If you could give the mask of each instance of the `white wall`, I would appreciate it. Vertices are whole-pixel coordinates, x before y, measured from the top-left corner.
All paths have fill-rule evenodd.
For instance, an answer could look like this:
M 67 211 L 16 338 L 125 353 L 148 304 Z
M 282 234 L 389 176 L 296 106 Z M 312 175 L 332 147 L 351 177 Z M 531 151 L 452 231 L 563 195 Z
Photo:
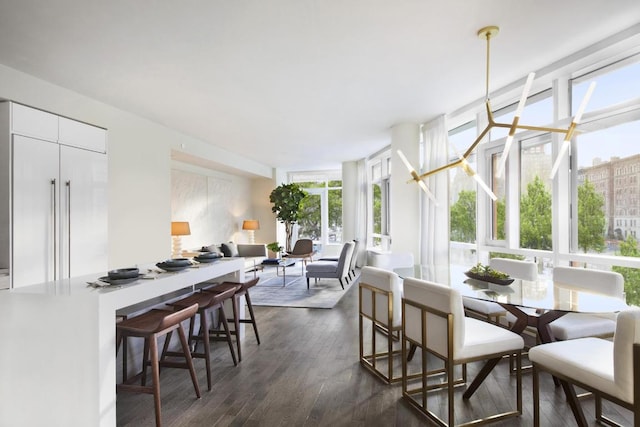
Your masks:
M 148 120 L 4 66 L 0 65 L 0 98 L 11 100 L 99 126 L 108 128 L 109 186 L 109 268 L 123 267 L 137 263 L 156 262 L 171 256 L 170 224 L 171 220 L 171 151 L 178 151 L 208 159 L 215 159 L 235 168 L 242 168 L 255 176 L 271 178 L 272 168 L 245 159 L 221 148 L 215 147 Z M 245 185 L 240 196 L 249 201 L 256 198 Z

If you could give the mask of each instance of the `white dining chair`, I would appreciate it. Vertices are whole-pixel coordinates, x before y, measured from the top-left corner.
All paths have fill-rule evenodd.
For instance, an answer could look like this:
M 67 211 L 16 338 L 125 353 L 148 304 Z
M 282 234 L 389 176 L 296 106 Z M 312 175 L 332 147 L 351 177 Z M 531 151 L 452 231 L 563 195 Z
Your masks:
M 387 383 L 397 382 L 402 379 L 401 375 L 394 375 L 394 357 L 401 355 L 400 342 L 400 335 L 402 327 L 401 303 L 402 293 L 402 282 L 396 273 L 375 267 L 365 266 L 361 272 L 359 286 L 359 344 L 360 364 Z M 365 350 L 365 335 L 364 330 L 366 320 L 370 325 L 370 337 Z M 385 349 L 380 351 L 377 339 L 378 334 L 383 334 L 386 345 Z M 394 350 L 394 342 L 398 344 Z
M 640 398 L 640 387 L 638 383 L 640 376 L 640 310 L 636 308 L 619 312 L 613 341 L 600 338 L 590 337 L 554 342 L 536 346 L 529 351 L 529 358 L 533 364 L 533 396 L 534 426 L 540 426 L 541 422 L 540 416 L 539 393 L 540 389 L 539 376 L 540 371 L 545 371 L 565 382 L 565 391 L 569 389 L 568 400 L 578 425 L 588 425 L 579 400 L 576 396 L 573 385 L 592 392 L 595 397 L 595 418 L 600 423 L 611 425 L 620 425 L 602 415 L 602 398 L 617 404 L 633 412 L 635 426 L 640 425 L 640 405 L 636 404 Z
M 516 378 L 516 409 L 493 415 L 472 422 L 504 419 L 510 417 L 520 416 L 522 412 L 522 393 L 521 352 L 524 346 L 524 342 L 521 336 L 496 325 L 465 316 L 461 296 L 458 291 L 450 287 L 422 280 L 407 278 L 403 284 L 404 297 L 402 306 L 403 316 L 402 332 L 403 336 L 403 387 L 402 396 L 410 405 L 418 410 L 430 420 L 440 425 L 454 425 L 455 420 L 454 407 L 454 366 L 484 360 L 488 362 L 462 396 L 468 400 L 504 355 L 516 354 L 517 373 Z M 412 383 L 413 388 L 409 388 L 408 363 L 405 355 L 408 344 L 417 346 L 421 351 L 421 380 L 417 386 Z M 427 406 L 434 389 L 446 389 L 447 393 L 447 421 L 443 421 L 441 417 Z M 445 378 L 439 383 L 427 382 L 435 357 L 444 363 Z M 435 399 L 433 407 L 442 407 L 440 400 Z
M 585 291 L 598 295 L 604 295 L 624 300 L 624 279 L 622 275 L 616 272 L 573 267 L 559 267 L 553 268 L 553 278 L 555 293 L 560 289 L 581 291 Z M 569 313 L 548 324 L 555 339 L 564 340 L 580 338 L 590 336 L 609 337 L 613 336 L 616 325 L 616 318 L 614 314 L 599 314 Z

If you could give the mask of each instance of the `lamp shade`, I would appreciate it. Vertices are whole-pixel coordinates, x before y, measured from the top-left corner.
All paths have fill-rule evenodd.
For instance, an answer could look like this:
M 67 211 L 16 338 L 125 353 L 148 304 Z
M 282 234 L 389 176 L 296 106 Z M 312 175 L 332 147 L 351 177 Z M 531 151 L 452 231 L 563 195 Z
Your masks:
M 190 235 L 190 231 L 189 222 L 172 222 L 171 225 L 171 235 L 173 236 L 177 236 Z
M 243 223 L 242 229 L 245 230 L 258 230 L 260 229 L 259 222 L 258 220 L 244 220 Z

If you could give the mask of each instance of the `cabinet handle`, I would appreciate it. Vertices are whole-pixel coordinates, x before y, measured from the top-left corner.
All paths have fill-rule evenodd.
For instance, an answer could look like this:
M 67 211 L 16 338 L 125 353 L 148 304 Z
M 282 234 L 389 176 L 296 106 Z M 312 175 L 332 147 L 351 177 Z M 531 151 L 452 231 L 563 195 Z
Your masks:
M 53 235 L 53 279 L 56 280 L 57 278 L 57 236 L 56 232 L 57 216 L 57 206 L 56 199 L 57 201 L 56 192 L 56 179 L 51 179 L 52 199 L 52 209 L 53 225 L 52 229 Z
M 68 242 L 67 251 L 68 273 L 68 277 L 71 278 L 71 181 L 66 181 L 67 193 L 67 236 Z

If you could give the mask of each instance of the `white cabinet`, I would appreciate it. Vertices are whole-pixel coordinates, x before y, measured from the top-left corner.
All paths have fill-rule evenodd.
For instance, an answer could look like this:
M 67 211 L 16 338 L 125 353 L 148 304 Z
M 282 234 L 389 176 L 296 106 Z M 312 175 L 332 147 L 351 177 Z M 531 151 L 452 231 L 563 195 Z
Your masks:
M 0 203 L 0 268 L 8 268 L 12 288 L 107 270 L 107 175 L 106 130 L 13 103 L 0 103 Z M 56 119 L 56 130 L 52 130 L 51 117 Z M 58 137 L 63 135 L 66 139 L 64 143 Z

